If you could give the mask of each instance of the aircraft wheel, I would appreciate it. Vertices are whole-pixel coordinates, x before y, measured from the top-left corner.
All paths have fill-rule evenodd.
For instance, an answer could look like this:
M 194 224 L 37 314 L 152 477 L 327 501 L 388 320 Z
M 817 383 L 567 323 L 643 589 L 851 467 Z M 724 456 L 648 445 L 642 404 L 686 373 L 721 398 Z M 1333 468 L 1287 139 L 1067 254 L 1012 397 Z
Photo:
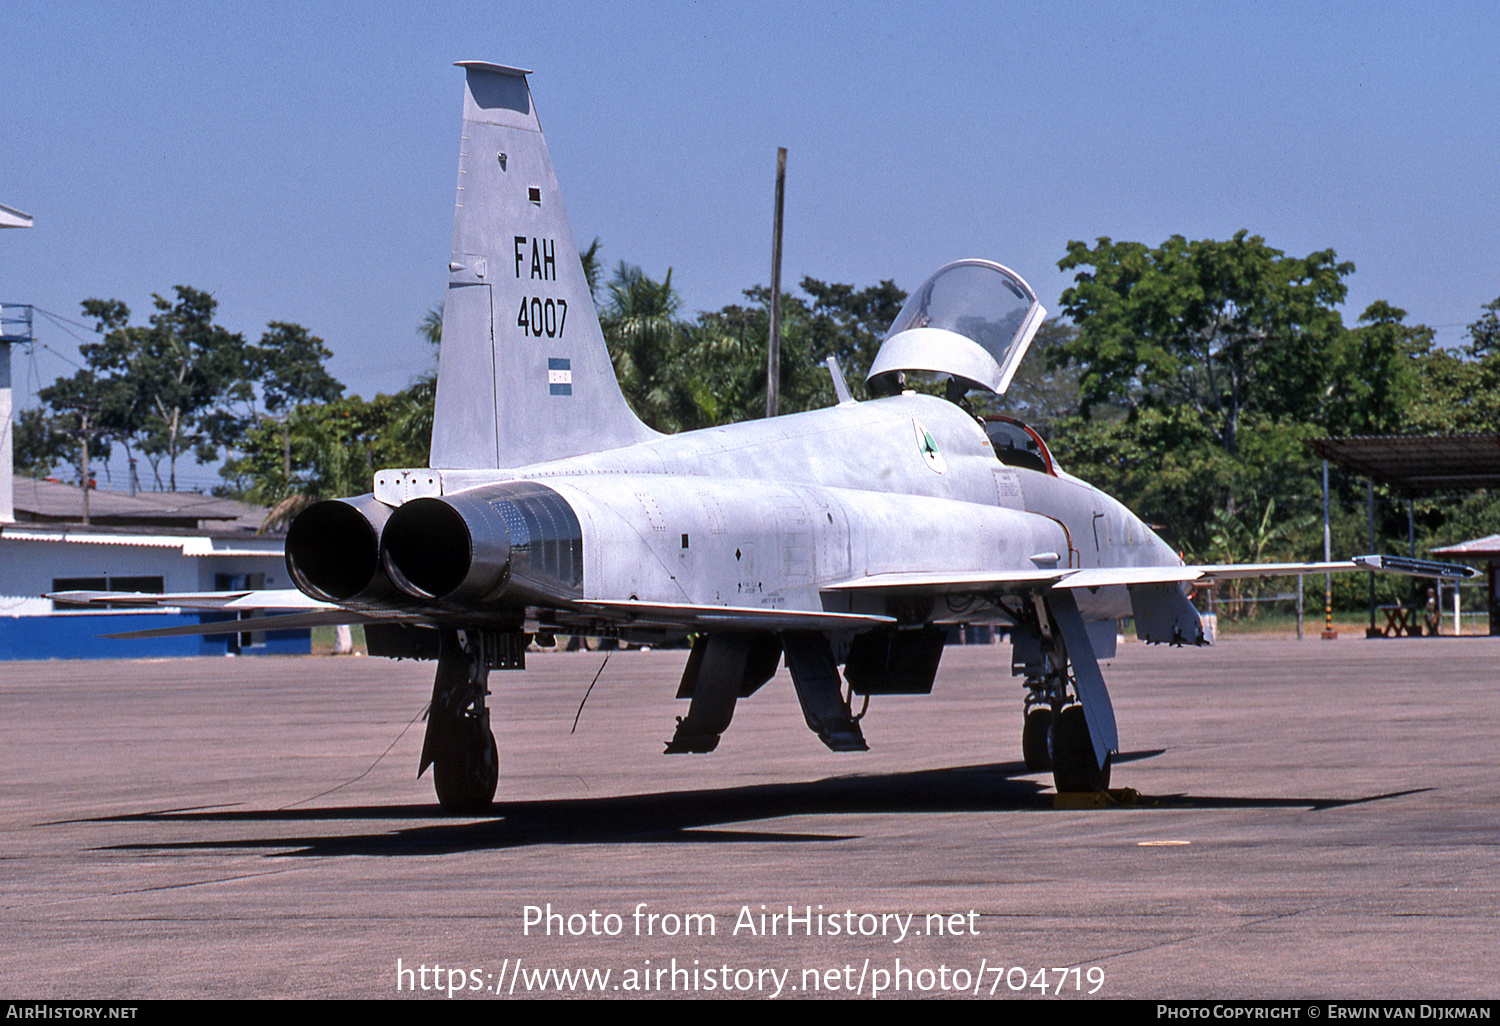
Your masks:
M 1098 766 L 1082 705 L 1072 705 L 1061 710 L 1053 720 L 1049 737 L 1049 745 L 1056 792 L 1090 792 L 1102 790 L 1108 787 L 1111 766 L 1108 756 L 1102 768 Z
M 1053 719 L 1052 708 L 1045 706 L 1031 708 L 1025 715 L 1022 738 L 1022 748 L 1023 758 L 1026 768 L 1033 772 L 1044 772 L 1052 769 L 1052 760 L 1048 745 L 1048 738 Z
M 454 815 L 479 815 L 485 813 L 491 805 L 498 783 L 498 749 L 493 735 L 485 724 L 471 719 L 469 744 L 465 744 L 453 757 L 436 759 L 433 765 L 435 791 L 443 810 Z

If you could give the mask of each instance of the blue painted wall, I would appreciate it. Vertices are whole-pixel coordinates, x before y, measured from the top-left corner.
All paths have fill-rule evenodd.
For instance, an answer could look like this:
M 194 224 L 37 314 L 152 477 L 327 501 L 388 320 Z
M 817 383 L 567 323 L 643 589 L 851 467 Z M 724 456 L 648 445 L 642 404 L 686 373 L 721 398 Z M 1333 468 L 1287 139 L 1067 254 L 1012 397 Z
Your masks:
M 130 640 L 104 639 L 99 634 L 162 628 L 227 619 L 220 614 L 127 614 L 0 617 L 0 661 L 19 660 L 149 658 L 224 655 L 237 639 L 234 635 L 196 636 Z M 310 653 L 310 630 L 266 631 L 265 644 L 238 649 L 241 655 Z

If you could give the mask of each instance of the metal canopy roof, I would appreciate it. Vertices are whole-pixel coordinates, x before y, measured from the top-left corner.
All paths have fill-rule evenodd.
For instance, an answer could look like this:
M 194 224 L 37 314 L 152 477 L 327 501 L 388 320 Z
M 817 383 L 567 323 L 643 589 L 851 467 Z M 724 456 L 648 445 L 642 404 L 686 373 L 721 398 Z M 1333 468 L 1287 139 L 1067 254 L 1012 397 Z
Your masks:
M 1428 550 L 1431 555 L 1449 558 L 1459 557 L 1500 559 L 1500 535 L 1490 535 L 1485 537 Z
M 1349 470 L 1409 493 L 1446 489 L 1474 489 L 1500 486 L 1500 435 L 1492 434 L 1441 436 L 1360 436 L 1345 438 L 1310 439 L 1305 442 L 1317 455 Z
M 140 490 L 135 495 L 107 489 L 91 489 L 89 494 L 90 516 L 95 528 L 171 529 L 248 537 L 254 536 L 266 513 L 265 509 L 233 500 L 192 493 L 157 492 Z M 77 525 L 81 518 L 81 494 L 78 486 L 55 481 L 13 476 L 14 509 L 20 523 L 32 527 L 42 524 L 62 524 Z

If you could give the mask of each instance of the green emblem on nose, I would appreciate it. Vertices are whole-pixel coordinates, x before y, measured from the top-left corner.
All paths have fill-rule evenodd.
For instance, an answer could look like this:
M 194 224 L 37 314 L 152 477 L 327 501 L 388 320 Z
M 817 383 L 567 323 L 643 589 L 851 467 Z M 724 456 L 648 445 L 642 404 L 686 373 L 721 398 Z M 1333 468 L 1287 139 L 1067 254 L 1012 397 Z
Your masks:
M 936 473 L 943 473 L 946 468 L 944 459 L 938 448 L 933 435 L 919 422 L 913 421 L 915 435 L 919 450 L 928 466 Z

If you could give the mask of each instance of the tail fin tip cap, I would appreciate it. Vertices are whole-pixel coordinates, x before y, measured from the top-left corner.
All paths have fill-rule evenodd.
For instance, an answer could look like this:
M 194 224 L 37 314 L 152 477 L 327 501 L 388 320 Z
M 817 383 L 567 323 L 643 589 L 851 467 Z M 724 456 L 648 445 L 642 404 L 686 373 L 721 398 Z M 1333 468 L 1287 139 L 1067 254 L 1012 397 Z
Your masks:
M 516 76 L 525 76 L 531 74 L 530 70 L 507 66 L 481 61 L 459 61 L 453 66 L 469 69 L 475 69 Z

